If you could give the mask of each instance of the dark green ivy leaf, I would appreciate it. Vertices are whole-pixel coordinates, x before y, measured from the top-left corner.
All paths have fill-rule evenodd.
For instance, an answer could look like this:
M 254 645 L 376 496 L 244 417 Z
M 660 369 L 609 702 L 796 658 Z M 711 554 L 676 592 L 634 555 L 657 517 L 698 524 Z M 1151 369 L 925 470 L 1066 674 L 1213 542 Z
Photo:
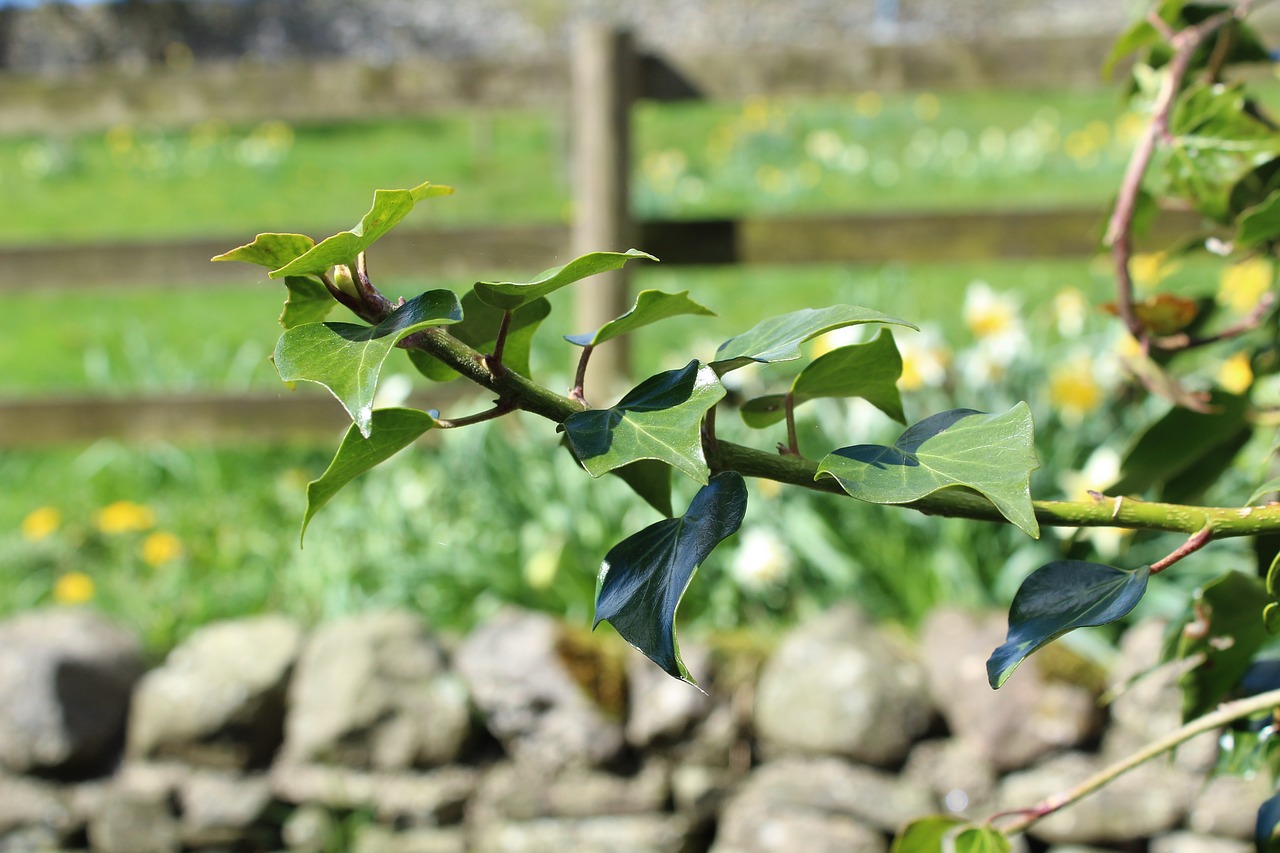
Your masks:
M 870 309 L 845 305 L 838 305 L 822 309 L 804 309 L 764 320 L 748 331 L 725 342 L 717 349 L 716 358 L 710 365 L 721 375 L 753 362 L 768 363 L 799 359 L 801 344 L 824 333 L 849 326 L 871 323 L 898 325 L 919 330 L 914 325 Z
M 655 290 L 646 290 L 639 293 L 635 305 L 625 314 L 609 322 L 593 333 L 565 336 L 566 340 L 578 346 L 595 346 L 660 320 L 675 316 L 689 314 L 715 316 L 714 312 L 688 298 L 688 291 L 670 294 Z
M 636 249 L 630 249 L 625 252 L 597 252 L 578 257 L 567 264 L 545 271 L 529 282 L 477 282 L 473 288 L 480 299 L 493 307 L 506 310 L 513 310 L 535 299 L 546 295 L 588 277 L 620 268 L 629 260 L 643 258 L 654 261 L 659 259 Z
M 363 436 L 370 436 L 373 397 L 383 362 L 396 344 L 411 333 L 428 327 L 456 323 L 461 319 L 461 309 L 454 293 L 444 290 L 434 290 L 422 294 L 399 307 L 376 327 L 345 323 L 312 323 L 288 329 L 278 341 L 274 356 L 276 367 L 284 382 L 310 381 L 328 388 L 347 410 Z
M 1255 846 L 1257 853 L 1280 853 L 1280 840 L 1277 836 L 1277 829 L 1280 824 L 1280 794 L 1276 794 L 1264 802 L 1258 809 L 1255 824 Z
M 1025 658 L 1058 637 L 1077 628 L 1104 625 L 1121 618 L 1131 611 L 1144 594 L 1150 573 L 1149 566 L 1126 570 L 1089 562 L 1067 560 L 1051 562 L 1032 572 L 1023 582 L 1015 596 L 1009 612 L 1009 628 L 1005 643 L 995 650 L 987 662 L 989 682 L 993 689 L 998 689 Z
M 285 330 L 309 323 L 318 323 L 326 318 L 336 303 L 323 282 L 310 276 L 290 276 L 285 279 L 288 295 L 279 319 L 280 323 Z
M 1280 189 L 1268 195 L 1264 201 L 1244 211 L 1238 219 L 1239 227 L 1235 245 L 1245 248 L 1280 238 Z
M 695 684 L 680 658 L 675 628 L 676 609 L 696 570 L 717 545 L 737 531 L 746 511 L 747 493 L 743 478 L 734 471 L 717 474 L 697 493 L 683 517 L 662 520 L 627 538 L 608 552 L 598 574 L 594 625 L 607 620 L 626 640 L 672 676 Z
M 1201 460 L 1212 455 L 1220 447 L 1238 439 L 1240 433 L 1249 429 L 1246 413 L 1247 405 L 1243 396 L 1214 392 L 1209 402 L 1212 411 L 1205 413 L 1174 407 L 1145 429 L 1126 453 L 1121 464 L 1121 479 L 1106 489 L 1107 493 L 1130 495 L 1141 493 L 1155 486 L 1162 486 L 1192 468 Z
M 1005 518 L 1033 537 L 1038 537 L 1039 529 L 1030 497 L 1029 476 L 1039 465 L 1035 450 L 1031 415 L 1027 403 L 1020 403 L 1005 413 L 990 415 L 962 408 L 932 416 L 907 429 L 893 446 L 859 445 L 838 449 L 821 460 L 817 476 L 833 476 L 850 496 L 873 503 L 900 504 L 918 500 L 943 488 L 962 487 L 973 489 L 988 499 Z
M 307 505 L 300 536 L 301 541 L 312 518 L 334 495 L 355 478 L 389 458 L 421 436 L 435 425 L 433 417 L 425 412 L 403 408 L 389 408 L 372 411 L 371 422 L 372 428 L 368 437 L 363 436 L 355 425 L 349 427 L 339 448 L 327 469 L 320 478 L 310 483 L 307 490 Z
M 612 408 L 589 410 L 573 414 L 564 422 L 563 427 L 573 452 L 590 474 L 595 477 L 641 459 L 657 459 L 680 470 L 701 483 L 707 483 L 709 471 L 702 448 L 700 426 L 704 414 L 726 395 L 714 371 L 694 360 L 684 368 L 660 373 L 642 382 Z

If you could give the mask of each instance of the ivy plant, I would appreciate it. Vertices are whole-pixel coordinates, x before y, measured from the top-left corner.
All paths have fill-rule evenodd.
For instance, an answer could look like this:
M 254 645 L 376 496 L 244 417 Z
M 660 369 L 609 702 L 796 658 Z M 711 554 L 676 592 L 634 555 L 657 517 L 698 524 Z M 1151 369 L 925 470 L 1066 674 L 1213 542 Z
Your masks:
M 1165 250 L 1221 257 L 1223 264 L 1273 256 L 1280 241 L 1280 133 L 1244 84 L 1226 79 L 1229 69 L 1267 56 L 1239 6 L 1164 0 L 1121 38 L 1110 64 L 1129 59 L 1133 105 L 1149 116 L 1117 194 L 1100 248 L 1109 253 L 1117 284 L 1112 311 L 1136 345 L 1125 399 L 1160 398 L 1167 411 L 1134 439 L 1114 488 L 1074 501 L 1036 499 L 1030 488 L 1038 465 L 1033 411 L 1024 401 L 1003 412 L 968 408 L 937 412 L 908 425 L 898 384 L 903 364 L 896 340 L 915 331 L 912 320 L 853 305 L 820 306 L 762 320 L 686 366 L 647 376 L 611 406 L 589 406 L 585 369 L 596 348 L 675 316 L 696 317 L 711 313 L 687 294 L 644 290 L 625 314 L 565 339 L 580 350 L 575 385 L 563 393 L 535 380 L 529 346 L 545 316 L 565 303 L 560 291 L 582 286 L 599 273 L 658 260 L 640 249 L 591 252 L 522 282 L 481 281 L 459 291 L 435 290 L 393 303 L 373 285 L 364 259 L 378 240 L 420 204 L 452 191 L 434 184 L 378 192 L 357 226 L 318 241 L 300 234 L 265 234 L 216 258 L 263 265 L 287 290 L 275 363 L 284 381 L 318 383 L 330 391 L 353 421 L 328 469 L 308 487 L 303 530 L 346 484 L 432 430 L 449 431 L 523 410 L 546 420 L 589 477 L 618 476 L 664 517 L 600 555 L 595 622 L 605 621 L 672 677 L 694 683 L 679 654 L 675 612 L 697 569 L 740 526 L 747 504 L 746 477 L 919 512 L 1013 525 L 1035 538 L 1046 527 L 1105 527 L 1182 534 L 1186 539 L 1166 556 L 1140 565 L 1110 565 L 1066 556 L 1031 571 L 1011 602 L 1007 641 L 992 651 L 987 667 L 991 687 L 1000 688 L 1026 657 L 1068 631 L 1117 621 L 1130 613 L 1159 574 L 1217 539 L 1256 537 L 1261 577 L 1220 577 L 1189 602 L 1187 623 L 1168 655 L 1185 659 L 1185 727 L 1077 787 L 1020 810 L 977 823 L 953 816 L 925 818 L 904 828 L 893 848 L 900 853 L 1004 851 L 1010 836 L 1105 784 L 1130 767 L 1211 728 L 1276 709 L 1280 685 L 1246 677 L 1276 631 L 1277 572 L 1270 559 L 1280 527 L 1280 504 L 1267 499 L 1280 483 L 1262 471 L 1248 506 L 1206 506 L 1190 502 L 1230 468 L 1244 464 L 1239 452 L 1256 429 L 1276 422 L 1276 410 L 1246 391 L 1209 393 L 1195 381 L 1195 368 L 1245 352 L 1256 375 L 1280 369 L 1274 281 L 1245 316 L 1225 316 L 1211 301 L 1158 292 L 1138 297 L 1132 271 L 1135 233 L 1158 204 L 1188 207 L 1203 215 L 1203 227 Z M 817 398 L 861 398 L 906 428 L 891 446 L 850 441 L 814 457 L 800 452 L 795 408 Z M 460 416 L 405 408 L 374 409 L 379 376 L 392 358 L 405 358 L 431 383 L 463 378 L 492 395 L 490 408 Z M 724 376 L 748 365 L 803 360 L 808 340 L 854 325 L 870 328 L 864 342 L 839 347 L 812 360 L 775 392 L 742 402 L 725 392 Z M 717 411 L 737 405 L 747 425 L 775 438 L 776 446 L 746 446 L 717 435 Z M 1280 808 L 1273 799 L 1259 809 L 1258 846 L 1273 847 Z M 686 477 L 699 487 L 687 508 L 673 507 L 672 478 Z M 327 319 L 339 305 L 353 316 L 343 322 Z

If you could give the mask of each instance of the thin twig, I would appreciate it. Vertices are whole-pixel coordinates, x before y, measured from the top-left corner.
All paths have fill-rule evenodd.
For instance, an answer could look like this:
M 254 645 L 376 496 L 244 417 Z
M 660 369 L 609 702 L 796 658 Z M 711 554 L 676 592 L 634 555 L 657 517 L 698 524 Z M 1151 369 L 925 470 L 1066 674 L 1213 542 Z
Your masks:
M 1205 527 L 1190 537 L 1180 546 L 1168 555 L 1150 566 L 1150 574 L 1154 575 L 1166 569 L 1193 553 L 1201 549 L 1211 542 L 1213 538 L 1213 527 L 1206 523 Z
M 787 445 L 781 452 L 796 456 L 800 456 L 794 411 L 794 397 L 789 391 L 784 397 L 784 409 L 787 434 Z
M 716 433 L 716 414 L 717 406 L 713 405 L 705 414 L 700 427 L 702 444 L 705 456 L 712 459 L 718 451 L 718 441 Z
M 450 429 L 468 426 L 498 418 L 517 410 L 516 406 L 511 402 L 499 399 L 491 409 L 460 418 L 453 419 L 433 418 L 435 428 Z
M 1240 336 L 1256 329 L 1263 323 L 1267 315 L 1276 304 L 1275 292 L 1268 291 L 1260 299 L 1248 315 L 1236 323 L 1208 336 L 1193 338 L 1185 334 L 1181 334 L 1153 339 L 1152 343 L 1158 348 L 1166 351 L 1191 349 L 1213 344 Z
M 1001 828 L 1002 832 L 1010 836 L 1023 832 L 1041 819 L 1080 800 L 1108 784 L 1121 775 L 1149 760 L 1168 751 L 1201 734 L 1218 729 L 1230 722 L 1270 710 L 1280 705 L 1280 689 L 1219 705 L 1218 709 L 1184 725 L 1168 735 L 1148 745 L 1129 756 L 1110 765 L 1073 788 L 1053 794 L 1031 808 L 1000 813 L 988 819 L 988 824 L 1007 816 L 1018 815 L 1018 819 Z
M 373 286 L 368 274 L 366 252 L 360 252 L 357 256 L 355 267 L 349 267 L 358 292 L 373 314 L 384 317 L 393 310 L 391 302 Z
M 492 352 L 487 358 L 491 370 L 496 374 L 504 373 L 507 369 L 503 361 L 506 342 L 512 320 L 513 311 L 504 309 Z
M 584 386 L 586 373 L 589 360 L 594 349 L 593 345 L 588 344 L 584 347 L 579 359 L 575 375 L 574 384 L 569 393 L 570 398 L 576 400 L 584 405 L 588 405 L 584 395 Z

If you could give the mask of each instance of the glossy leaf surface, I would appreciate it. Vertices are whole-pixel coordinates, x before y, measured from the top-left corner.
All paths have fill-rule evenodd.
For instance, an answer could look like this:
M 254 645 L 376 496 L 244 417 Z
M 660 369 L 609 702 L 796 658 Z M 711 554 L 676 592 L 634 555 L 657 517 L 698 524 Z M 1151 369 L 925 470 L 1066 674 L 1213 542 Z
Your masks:
M 563 426 L 573 452 L 590 474 L 595 477 L 641 459 L 656 459 L 675 467 L 700 483 L 707 484 L 709 472 L 702 446 L 700 424 L 705 413 L 726 395 L 714 371 L 694 360 L 684 368 L 658 374 L 646 380 L 630 392 L 613 408 L 580 412 L 566 419 Z
M 1158 486 L 1163 486 L 1185 472 L 1191 471 L 1197 462 L 1210 456 L 1219 447 L 1229 443 L 1249 428 L 1246 418 L 1247 405 L 1244 397 L 1217 392 L 1209 400 L 1212 411 L 1205 413 L 1174 407 L 1146 428 L 1125 454 L 1121 464 L 1121 478 L 1105 490 L 1111 494 L 1137 494 Z
M 549 301 L 540 298 L 524 305 L 512 312 L 502 359 L 507 368 L 526 377 L 531 377 L 530 355 L 534 336 L 540 324 L 551 311 Z M 487 354 L 493 351 L 504 312 L 481 301 L 473 291 L 469 291 L 460 299 L 464 319 L 450 328 L 451 335 L 476 350 Z M 443 382 L 457 378 L 459 374 L 425 353 L 412 349 L 408 354 L 419 371 L 432 380 Z
M 792 383 L 791 392 L 794 407 L 813 399 L 861 397 L 893 419 L 905 424 L 901 397 L 896 383 L 902 372 L 902 361 L 891 333 L 884 330 L 870 343 L 846 346 L 824 354 L 805 367 Z M 757 428 L 773 425 L 785 417 L 785 395 L 772 395 L 751 400 L 742 406 L 741 415 L 748 425 Z
M 1205 662 L 1183 673 L 1178 680 L 1183 694 L 1183 719 L 1190 720 L 1208 712 L 1227 699 L 1249 667 L 1255 654 L 1270 638 L 1264 619 L 1264 610 L 1269 598 L 1263 582 L 1255 577 L 1238 572 L 1228 572 L 1197 590 L 1191 616 L 1178 637 L 1176 654 L 1179 659 L 1197 659 Z
M 1029 483 L 1031 472 L 1040 467 L 1034 446 L 1032 418 L 1026 403 L 1020 403 L 1006 413 L 989 415 L 966 409 L 954 410 L 929 417 L 906 430 L 893 446 L 860 445 L 838 449 L 821 461 L 817 476 L 833 476 L 850 496 L 873 503 L 898 504 L 917 500 L 943 488 L 962 487 L 973 489 L 988 499 L 1004 517 L 1034 538 L 1039 532 L 1030 497 Z
M 309 323 L 317 323 L 323 321 L 337 303 L 322 282 L 310 276 L 290 276 L 285 279 L 288 295 L 279 319 L 280 323 L 285 330 Z
M 588 277 L 621 268 L 629 260 L 640 258 L 657 261 L 656 257 L 635 249 L 630 249 L 625 252 L 595 252 L 577 258 L 562 266 L 549 269 L 529 282 L 476 282 L 474 289 L 481 300 L 496 308 L 511 310 Z
M 353 264 L 357 256 L 393 228 L 423 199 L 451 194 L 452 188 L 427 182 L 411 189 L 376 190 L 371 208 L 356 226 L 325 239 L 306 252 L 270 273 L 271 278 L 322 273 L 339 264 Z
M 279 269 L 315 246 L 314 239 L 304 235 L 287 233 L 263 233 L 257 235 L 252 242 L 211 258 L 213 262 L 228 261 L 239 261 L 263 266 L 270 270 Z
M 1115 621 L 1130 612 L 1145 592 L 1150 573 L 1149 566 L 1128 570 L 1082 561 L 1064 560 L 1049 563 L 1037 569 L 1024 580 L 1014 598 L 1009 613 L 1009 627 L 1005 643 L 995 650 L 987 662 L 989 684 L 998 689 L 1025 658 L 1054 639 L 1076 628 L 1100 626 Z
M 680 315 L 693 315 L 715 316 L 714 312 L 689 298 L 687 291 L 671 294 L 655 290 L 646 290 L 639 293 L 632 309 L 622 316 L 607 323 L 593 333 L 565 336 L 565 340 L 579 346 L 594 346 L 658 321 Z
M 461 309 L 453 293 L 442 289 L 424 293 L 401 306 L 376 327 L 345 323 L 313 323 L 295 327 L 285 332 L 277 342 L 274 358 L 278 372 L 285 381 L 310 381 L 328 388 L 344 406 L 363 435 L 370 436 L 373 397 L 383 362 L 397 343 L 411 333 L 427 327 L 456 323 L 461 319 Z
M 390 408 L 373 411 L 371 419 L 371 432 L 366 438 L 354 424 L 350 427 L 329 466 L 320 478 L 310 483 L 307 490 L 307 506 L 302 525 L 301 537 L 305 537 L 306 530 L 313 517 L 339 491 L 354 479 L 392 456 L 427 432 L 434 424 L 433 416 L 421 411 L 403 408 Z
M 1280 827 L 1280 794 L 1276 794 L 1262 803 L 1258 809 L 1255 821 L 1255 848 L 1258 853 L 1280 853 L 1280 839 L 1276 830 Z
M 674 515 L 671 493 L 672 469 L 667 463 L 651 459 L 642 459 L 612 470 L 611 473 L 626 482 L 631 489 L 657 511 L 668 518 Z
M 881 323 L 917 329 L 913 324 L 870 309 L 845 305 L 838 305 L 822 309 L 805 309 L 765 320 L 750 330 L 727 341 L 718 348 L 711 366 L 721 375 L 753 362 L 768 363 L 792 360 L 800 357 L 800 345 L 817 336 L 843 327 L 871 323 Z
M 662 520 L 627 538 L 608 552 L 598 575 L 594 626 L 607 620 L 622 637 L 674 677 L 695 683 L 680 657 L 675 628 L 675 615 L 680 601 L 696 569 L 719 543 L 737 531 L 745 513 L 748 495 L 742 476 L 733 471 L 715 475 L 694 497 L 686 513 L 678 518 Z

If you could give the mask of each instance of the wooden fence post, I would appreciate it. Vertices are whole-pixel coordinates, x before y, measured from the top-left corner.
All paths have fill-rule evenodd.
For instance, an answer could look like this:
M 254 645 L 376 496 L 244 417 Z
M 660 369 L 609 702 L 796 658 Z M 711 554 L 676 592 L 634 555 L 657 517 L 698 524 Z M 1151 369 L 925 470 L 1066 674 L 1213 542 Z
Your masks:
M 631 248 L 635 233 L 629 204 L 630 138 L 630 111 L 635 92 L 637 64 L 630 33 L 600 22 L 582 22 L 574 32 L 572 68 L 572 170 L 574 206 L 572 248 L 575 256 L 594 251 L 624 251 Z M 619 270 L 586 280 L 577 293 L 574 333 L 583 333 L 593 330 L 630 309 L 626 270 Z M 629 368 L 629 344 L 625 337 L 610 342 L 592 356 L 586 387 L 592 402 L 598 404 L 614 387 L 627 379 Z

